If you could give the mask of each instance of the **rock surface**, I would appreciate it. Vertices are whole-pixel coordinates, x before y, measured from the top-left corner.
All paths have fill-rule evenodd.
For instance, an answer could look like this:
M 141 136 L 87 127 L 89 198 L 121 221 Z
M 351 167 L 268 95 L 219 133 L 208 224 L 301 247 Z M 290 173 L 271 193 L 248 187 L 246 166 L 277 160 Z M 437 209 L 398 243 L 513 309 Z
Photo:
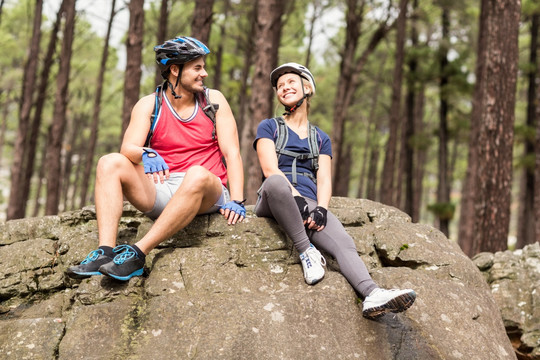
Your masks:
M 483 273 L 491 288 L 494 297 L 499 307 L 508 334 L 520 360 L 540 360 L 540 244 L 538 242 L 515 251 L 509 251 L 494 253 L 481 253 L 474 257 L 473 261 Z
M 452 242 L 431 226 L 411 223 L 409 217 L 396 209 L 366 200 L 334 198 L 330 207 L 354 238 L 359 252 L 376 282 L 384 288 L 411 287 L 418 293 L 417 302 L 405 313 L 387 315 L 376 321 L 364 319 L 355 293 L 339 272 L 337 264 L 327 256 L 328 270 L 325 279 L 313 287 L 305 284 L 297 254 L 290 241 L 273 220 L 253 216 L 250 210 L 244 223 L 228 227 L 219 215 L 197 217 L 191 225 L 163 243 L 147 257 L 145 275 L 123 283 L 97 276 L 83 280 L 72 280 L 63 276 L 66 268 L 81 261 L 97 245 L 97 230 L 94 209 L 90 207 L 58 216 L 10 221 L 0 225 L 0 359 L 350 359 L 460 359 L 473 360 L 517 359 L 491 289 L 475 264 Z M 133 243 L 145 234 L 152 222 L 126 204 L 119 231 L 118 243 Z

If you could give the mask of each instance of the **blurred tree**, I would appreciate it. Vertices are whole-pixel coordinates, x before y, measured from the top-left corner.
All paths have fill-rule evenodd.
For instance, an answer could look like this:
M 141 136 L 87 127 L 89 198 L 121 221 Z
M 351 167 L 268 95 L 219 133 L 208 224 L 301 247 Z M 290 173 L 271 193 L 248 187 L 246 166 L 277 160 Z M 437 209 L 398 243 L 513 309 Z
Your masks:
M 124 100 L 122 110 L 122 123 L 121 140 L 130 120 L 131 112 L 133 107 L 139 99 L 140 95 L 140 86 L 142 74 L 142 52 L 144 28 L 144 0 L 130 0 L 129 7 L 130 16 L 128 32 L 126 42 L 126 66 L 124 82 Z
M 401 119 L 401 105 L 404 53 L 408 0 L 400 0 L 399 5 L 399 14 L 396 23 L 396 50 L 392 88 L 392 97 L 389 124 L 389 136 L 386 144 L 384 165 L 381 178 L 380 199 L 381 202 L 388 205 L 398 205 L 397 200 L 400 196 L 401 187 L 397 186 L 396 182 L 397 158 L 398 160 L 399 127 Z
M 211 25 L 212 27 L 212 19 L 214 0 L 197 0 L 195 3 L 195 7 L 194 12 L 192 17 L 191 28 L 191 35 L 205 44 L 207 45 L 209 44 Z
M 526 244 L 531 244 L 540 239 L 539 237 L 535 237 L 536 219 L 534 211 L 534 200 L 535 192 L 539 190 L 535 186 L 534 161 L 530 161 L 535 158 L 535 138 L 533 136 L 537 121 L 537 87 L 536 82 L 538 78 L 538 62 L 537 58 L 538 46 L 538 37 L 540 14 L 539 5 L 536 5 L 527 20 L 530 24 L 529 64 L 527 76 L 528 80 L 527 99 L 526 125 L 524 151 L 524 165 L 521 182 L 519 198 L 517 236 L 516 248 L 521 250 Z
M 7 213 L 7 219 L 16 219 L 25 217 L 26 204 L 27 200 L 24 195 L 24 187 L 25 163 L 30 125 L 30 118 L 32 106 L 38 66 L 39 48 L 41 37 L 41 24 L 43 0 L 36 0 L 35 4 L 34 13 L 33 31 L 25 65 L 23 74 L 22 89 L 22 95 L 20 100 L 19 113 L 19 122 L 17 135 L 14 148 L 13 159 L 11 170 L 11 188 Z
M 243 130 L 242 139 L 244 167 L 247 171 L 246 184 L 246 195 L 248 204 L 254 204 L 261 181 L 261 170 L 258 164 L 256 152 L 250 150 L 252 139 L 254 139 L 259 121 L 272 116 L 272 106 L 274 93 L 268 79 L 272 70 L 277 67 L 278 53 L 282 27 L 282 17 L 285 7 L 285 0 L 257 0 L 257 22 L 255 34 L 255 68 L 251 87 L 258 90 L 252 92 L 249 105 L 250 117 Z
M 161 0 L 160 13 L 158 21 L 158 29 L 156 39 L 157 40 L 156 44 L 163 44 L 167 39 L 168 16 L 169 10 L 169 0 Z M 163 81 L 159 67 L 155 66 L 156 70 L 155 71 L 155 86 L 160 85 Z
M 66 2 L 64 9 L 65 13 L 65 22 L 63 30 L 63 36 L 58 76 L 53 115 L 53 121 L 50 140 L 47 148 L 46 161 L 47 196 L 45 210 L 45 215 L 56 215 L 58 211 L 62 181 L 62 177 L 67 174 L 62 174 L 61 165 L 62 149 L 66 119 L 66 110 L 67 106 L 71 64 L 72 48 L 75 24 L 75 0 Z
M 507 249 L 510 215 L 512 172 L 512 152 L 514 133 L 514 116 L 518 55 L 518 35 L 520 15 L 520 1 L 482 0 L 481 6 L 475 91 L 471 121 L 471 129 L 469 147 L 469 158 L 461 205 L 459 232 L 459 244 L 467 255 L 472 256 L 483 251 L 493 252 Z
M 109 50 L 111 31 L 115 15 L 116 15 L 116 0 L 112 0 L 111 10 L 104 42 L 103 52 L 102 53 L 95 94 L 90 137 L 87 146 L 84 172 L 82 180 L 80 199 L 80 205 L 85 206 L 87 202 L 87 194 L 90 182 L 92 170 L 94 166 L 94 156 L 97 142 L 99 126 L 99 121 L 101 113 L 101 103 L 104 80 Z

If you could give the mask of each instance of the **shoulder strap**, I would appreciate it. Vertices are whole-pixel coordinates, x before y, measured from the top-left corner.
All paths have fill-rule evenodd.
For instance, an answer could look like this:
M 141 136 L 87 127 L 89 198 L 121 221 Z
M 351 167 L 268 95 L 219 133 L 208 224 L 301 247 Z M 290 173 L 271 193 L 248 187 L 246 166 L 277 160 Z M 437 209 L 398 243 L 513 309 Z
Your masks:
M 315 126 L 312 126 L 311 123 L 308 123 L 308 141 L 310 150 L 310 154 L 312 157 L 312 167 L 314 171 L 315 175 L 319 167 L 319 154 L 320 150 L 319 147 L 318 134 Z
M 210 102 L 208 95 L 208 88 L 204 87 L 204 91 L 197 93 L 196 97 L 203 111 L 207 117 L 211 120 L 213 124 L 212 139 L 215 140 L 216 130 L 216 125 L 215 114 L 219 108 L 219 104 L 215 104 Z M 153 135 L 156 124 L 156 121 L 159 114 L 160 108 L 162 104 L 163 92 L 166 87 L 166 82 L 165 82 L 157 87 L 155 93 L 155 101 L 154 108 L 151 115 L 150 120 L 151 126 L 145 142 L 145 147 L 148 147 L 150 145 L 150 141 Z
M 279 158 L 288 141 L 288 130 L 284 120 L 283 117 L 273 118 L 274 121 L 276 125 L 276 135 L 275 146 L 278 157 L 279 160 Z
M 163 90 L 164 85 L 165 87 L 165 82 L 162 84 L 158 85 L 155 91 L 155 101 L 153 110 L 150 117 L 150 127 L 145 143 L 144 147 L 149 147 L 150 145 L 150 141 L 153 135 L 156 124 L 157 117 L 159 113 L 162 102 Z
M 203 91 L 196 94 L 199 103 L 203 111 L 207 117 L 211 120 L 213 124 L 212 139 L 215 140 L 216 130 L 216 121 L 215 119 L 216 113 L 219 108 L 219 104 L 211 103 L 208 94 L 209 90 L 207 87 L 203 87 L 204 89 Z

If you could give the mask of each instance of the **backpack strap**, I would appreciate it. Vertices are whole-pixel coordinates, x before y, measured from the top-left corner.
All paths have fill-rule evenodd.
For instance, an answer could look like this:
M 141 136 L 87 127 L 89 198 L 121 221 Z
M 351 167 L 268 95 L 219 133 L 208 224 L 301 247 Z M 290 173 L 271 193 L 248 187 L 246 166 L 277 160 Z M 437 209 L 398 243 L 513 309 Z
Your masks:
M 314 170 L 315 176 L 319 168 L 319 153 L 320 151 L 318 138 L 318 134 L 315 126 L 313 126 L 308 121 L 308 141 L 310 150 L 310 154 L 312 157 L 312 169 Z
M 151 139 L 153 135 L 155 127 L 157 124 L 157 120 L 160 110 L 162 102 L 163 94 L 163 90 L 166 85 L 166 81 L 162 84 L 158 85 L 155 91 L 155 101 L 153 110 L 151 114 L 150 121 L 150 127 L 145 143 L 144 147 L 149 147 Z
M 208 95 L 209 91 L 208 87 L 203 87 L 204 89 L 203 91 L 196 94 L 197 98 L 202 109 L 205 114 L 213 123 L 212 140 L 215 140 L 216 136 L 216 121 L 215 119 L 217 110 L 219 109 L 219 104 L 211 103 Z
M 316 174 L 319 167 L 318 162 L 319 151 L 318 140 L 318 135 L 315 127 L 308 123 L 308 141 L 310 152 L 308 153 L 301 153 L 290 151 L 285 149 L 288 139 L 288 131 L 286 123 L 282 117 L 280 117 L 271 119 L 276 123 L 276 134 L 275 145 L 278 162 L 281 155 L 286 155 L 292 157 L 293 159 L 291 172 L 284 172 L 284 174 L 290 174 L 292 178 L 292 184 L 296 186 L 297 184 L 298 175 L 306 176 L 316 183 L 316 177 L 307 172 L 298 172 L 296 167 L 298 159 L 303 160 L 311 159 L 313 172 Z
M 196 93 L 196 98 L 205 114 L 211 121 L 213 125 L 212 135 L 212 139 L 215 140 L 216 134 L 216 121 L 215 119 L 216 113 L 219 108 L 219 104 L 211 103 L 208 96 L 209 89 L 205 87 L 203 92 Z M 162 84 L 158 85 L 155 91 L 155 99 L 154 108 L 150 117 L 151 126 L 145 142 L 145 147 L 149 147 L 152 136 L 153 136 L 154 130 L 157 124 L 157 120 L 160 110 L 162 103 L 163 97 L 163 93 L 166 88 L 166 81 Z

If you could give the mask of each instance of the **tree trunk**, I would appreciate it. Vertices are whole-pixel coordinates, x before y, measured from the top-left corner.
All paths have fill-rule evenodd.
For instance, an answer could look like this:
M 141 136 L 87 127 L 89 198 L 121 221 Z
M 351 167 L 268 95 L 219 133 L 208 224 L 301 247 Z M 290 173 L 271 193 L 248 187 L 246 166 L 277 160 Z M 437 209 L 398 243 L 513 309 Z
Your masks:
M 40 164 L 39 163 L 38 182 L 36 188 L 36 193 L 34 203 L 33 217 L 37 217 L 40 212 L 42 202 L 41 196 L 41 192 L 46 175 L 45 172 L 46 163 L 45 159 L 48 147 L 49 140 L 51 137 L 52 125 L 48 126 L 47 134 L 43 143 L 42 156 L 42 160 Z
M 214 82 L 213 87 L 218 90 L 222 89 L 221 88 L 222 72 L 223 63 L 224 45 L 224 41 L 220 41 L 215 52 L 215 57 L 214 78 Z M 225 39 L 227 36 L 227 29 L 226 25 L 229 21 L 229 13 L 231 9 L 231 0 L 224 0 L 224 4 L 223 17 L 222 21 L 220 25 L 220 39 Z
M 161 0 L 160 13 L 158 23 L 157 40 L 157 44 L 161 44 L 165 42 L 167 35 L 168 20 L 169 4 L 169 0 Z M 161 72 L 158 66 L 156 64 L 155 83 L 156 87 L 164 81 L 161 75 Z M 114 10 L 114 5 L 113 8 Z M 112 15 L 111 18 L 112 20 Z
M 126 42 L 126 48 L 127 58 L 124 85 L 124 97 L 122 113 L 122 123 L 121 140 L 130 121 L 132 109 L 139 99 L 140 94 L 140 84 L 142 73 L 141 67 L 142 61 L 142 52 L 144 25 L 144 0 L 130 0 L 129 7 L 130 16 L 128 34 Z
M 69 2 L 65 3 L 65 23 L 64 27 L 59 69 L 57 80 L 57 88 L 55 98 L 51 136 L 46 158 L 47 199 L 45 209 L 45 215 L 56 215 L 58 212 L 62 177 L 61 179 L 61 168 L 62 146 L 66 121 L 66 112 L 68 97 L 70 66 L 75 20 L 75 1 Z
M 246 40 L 244 56 L 243 55 L 244 61 L 242 68 L 241 82 L 239 98 L 239 116 L 237 117 L 237 121 L 239 132 L 242 136 L 240 140 L 240 144 L 242 151 L 242 155 L 243 159 L 247 159 L 249 152 L 253 151 L 251 147 L 246 145 L 254 139 L 244 138 L 244 136 L 249 136 L 249 131 L 243 128 L 250 125 L 247 117 L 249 100 L 248 89 L 249 88 L 248 81 L 255 50 L 255 39 L 251 36 L 247 36 Z M 249 34 L 254 34 L 257 27 L 257 7 L 256 4 L 251 7 L 249 19 L 251 19 L 250 24 Z M 243 166 L 247 166 L 245 162 Z
M 24 197 L 24 184 L 23 177 L 25 173 L 25 160 L 27 148 L 28 135 L 30 122 L 30 115 L 33 102 L 33 97 L 37 73 L 41 34 L 41 24 L 43 0 L 36 0 L 35 5 L 32 38 L 24 69 L 22 87 L 22 95 L 20 100 L 19 117 L 19 124 L 13 152 L 13 160 L 11 170 L 11 185 L 10 194 L 7 211 L 7 220 L 21 218 L 25 216 L 27 198 Z
M 47 89 L 49 82 L 50 71 L 53 64 L 58 38 L 58 34 L 61 24 L 62 16 L 64 7 L 67 0 L 63 0 L 57 13 L 57 16 L 53 28 L 51 32 L 46 54 L 40 75 L 37 91 L 37 98 L 35 106 L 27 148 L 25 163 L 25 174 L 23 177 L 23 197 L 29 200 L 31 182 L 34 172 L 39 137 L 42 120 L 43 111 L 47 95 Z M 46 158 L 42 156 L 42 162 Z
M 112 0 L 111 11 L 106 36 L 104 42 L 104 46 L 98 75 L 97 86 L 94 101 L 93 113 L 90 137 L 86 154 L 83 182 L 81 186 L 80 205 L 85 206 L 87 202 L 87 195 L 92 171 L 96 145 L 97 143 L 101 105 L 101 101 L 104 78 L 109 51 L 109 43 L 112 26 L 116 11 L 115 10 L 115 6 L 116 0 Z
M 344 138 L 345 121 L 349 104 L 346 101 L 346 95 L 350 92 L 354 92 L 354 87 L 352 83 L 353 74 L 355 70 L 355 55 L 357 51 L 361 25 L 365 3 L 363 2 L 359 5 L 357 0 L 347 0 L 346 28 L 346 33 L 345 44 L 341 60 L 338 84 L 334 106 L 334 124 L 332 134 L 333 160 L 333 193 L 337 196 L 347 196 L 341 190 L 340 178 L 342 162 L 342 153 Z
M 469 146 L 469 160 L 465 188 L 462 200 L 462 210 L 460 220 L 459 241 L 467 255 L 472 256 L 483 251 L 493 252 L 506 250 L 509 230 L 512 175 L 512 158 L 514 114 L 518 58 L 518 34 L 520 15 L 520 1 L 482 0 L 481 6 L 478 56 L 472 116 L 471 135 Z
M 212 11 L 214 0 L 197 0 L 195 3 L 194 13 L 192 17 L 191 30 L 191 35 L 195 38 L 208 45 L 209 40 L 212 22 Z
M 247 169 L 247 203 L 255 204 L 256 196 L 256 192 L 260 185 L 261 181 L 261 171 L 258 162 L 256 152 L 250 149 L 252 140 L 255 136 L 258 124 L 261 120 L 271 117 L 274 93 L 269 80 L 269 75 L 273 69 L 277 67 L 277 59 L 282 27 L 282 16 L 284 12 L 285 0 L 257 0 L 257 26 L 255 34 L 255 51 L 256 57 L 255 68 L 252 80 L 252 88 L 259 90 L 252 92 L 250 103 L 250 116 L 243 130 L 242 137 L 244 141 L 242 145 L 246 160 L 245 164 Z
M 2 122 L 0 128 L 0 168 L 3 158 L 3 150 L 5 142 L 5 138 L 7 127 L 7 122 L 8 118 L 9 108 L 6 104 L 10 101 L 7 95 L 4 104 L 1 104 L 2 112 Z
M 381 202 L 388 205 L 396 205 L 397 193 L 400 189 L 395 182 L 397 152 L 399 135 L 398 137 L 399 126 L 401 118 L 401 102 L 404 54 L 407 8 L 408 0 L 400 0 L 399 6 L 400 10 L 397 20 L 396 37 L 396 49 L 395 64 L 393 76 L 392 94 L 389 125 L 389 136 L 386 147 L 385 156 L 380 193 Z
M 534 243 L 539 238 L 535 238 L 535 233 L 536 219 L 534 215 L 534 195 L 536 190 L 535 185 L 534 162 L 532 165 L 526 160 L 523 173 L 523 180 L 524 186 L 521 187 L 520 201 L 518 217 L 517 239 L 516 248 L 521 250 L 525 245 Z M 528 83 L 527 106 L 527 117 L 526 124 L 528 129 L 534 131 L 537 122 L 536 115 L 536 82 L 538 71 L 537 51 L 538 45 L 539 14 L 533 14 L 531 22 L 531 31 L 529 66 Z M 535 154 L 535 139 L 527 136 L 525 140 L 524 159 L 534 158 Z
M 421 218 L 421 209 L 423 189 L 423 182 L 426 164 L 427 152 L 427 146 L 420 144 L 417 142 L 415 146 L 416 150 L 414 162 L 414 178 L 413 183 L 414 185 L 411 218 L 413 222 L 419 222 Z M 415 121 L 416 137 L 423 137 L 422 130 L 425 126 L 423 121 L 425 97 L 425 89 L 423 85 L 419 87 L 415 101 Z
M 412 217 L 414 212 L 414 182 L 415 178 L 414 173 L 414 160 L 418 150 L 413 141 L 416 135 L 416 101 L 419 78 L 418 71 L 418 61 L 417 56 L 413 53 L 408 61 L 409 73 L 409 80 L 407 83 L 406 108 L 406 120 L 403 129 L 404 134 L 402 148 L 402 159 L 403 163 L 402 170 L 404 179 L 404 185 L 405 189 L 403 199 L 403 210 Z M 415 50 L 418 46 L 417 15 L 418 0 L 414 0 L 411 11 L 410 31 L 411 47 Z
M 449 238 L 449 224 L 450 218 L 442 215 L 446 212 L 441 210 L 450 206 L 450 185 L 448 181 L 448 109 L 447 88 L 449 80 L 448 69 L 448 49 L 450 40 L 449 37 L 449 26 L 450 24 L 449 11 L 443 4 L 442 13 L 442 35 L 439 53 L 439 69 L 440 73 L 439 94 L 439 128 L 438 132 L 439 138 L 438 165 L 437 207 L 439 210 L 436 214 L 439 224 L 439 230 Z
M 390 29 L 394 25 L 388 25 L 387 22 L 382 22 L 377 30 L 373 34 L 367 46 L 357 60 L 352 71 L 345 70 L 342 59 L 341 71 L 334 103 L 334 114 L 332 139 L 333 153 L 333 169 L 332 174 L 334 187 L 338 180 L 337 174 L 341 173 L 338 167 L 342 166 L 341 161 L 345 119 L 347 111 L 351 103 L 355 93 L 358 88 L 360 80 L 360 75 L 368 58 L 375 50 L 379 43 L 383 40 Z M 350 76 L 343 76 L 347 72 Z M 341 195 L 336 192 L 335 195 Z

